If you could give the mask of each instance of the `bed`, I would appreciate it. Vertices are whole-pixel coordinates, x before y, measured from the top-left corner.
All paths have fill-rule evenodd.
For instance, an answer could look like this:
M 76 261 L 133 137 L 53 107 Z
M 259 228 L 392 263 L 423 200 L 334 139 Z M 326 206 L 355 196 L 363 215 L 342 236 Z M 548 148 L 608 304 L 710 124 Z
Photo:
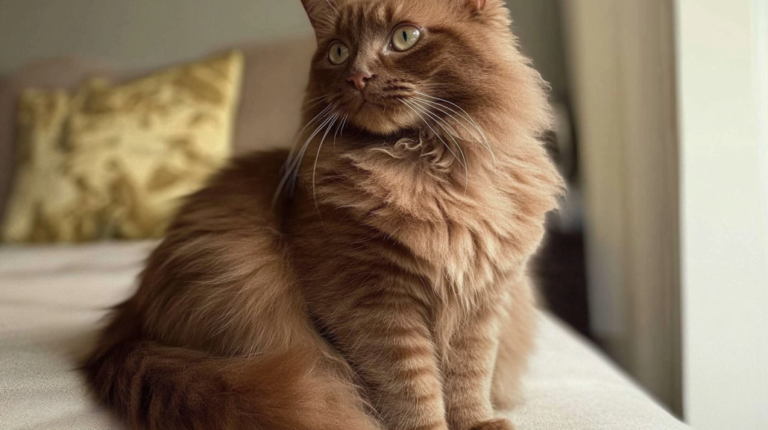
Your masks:
M 89 346 L 107 309 L 130 295 L 143 260 L 154 245 L 153 241 L 134 243 L 108 243 L 82 246 L 0 247 L 0 430 L 117 430 L 123 427 L 88 397 L 81 377 L 75 369 L 77 359 Z M 521 430 L 621 430 L 646 429 L 671 430 L 687 428 L 660 407 L 599 353 L 553 317 L 542 313 L 536 349 L 519 407 L 509 415 Z

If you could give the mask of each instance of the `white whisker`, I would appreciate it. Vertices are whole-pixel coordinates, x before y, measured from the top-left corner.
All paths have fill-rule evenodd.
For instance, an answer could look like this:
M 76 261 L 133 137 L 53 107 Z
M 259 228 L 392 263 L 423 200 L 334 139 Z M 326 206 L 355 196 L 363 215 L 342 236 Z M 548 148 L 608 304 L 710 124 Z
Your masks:
M 487 138 L 479 126 L 465 110 L 456 104 L 447 100 L 439 98 L 417 91 L 415 93 L 431 99 L 447 103 L 459 109 L 474 126 L 477 130 L 482 136 L 487 143 Z
M 333 146 L 335 151 L 336 147 L 336 144 L 337 136 L 342 135 L 343 138 L 343 134 L 344 126 L 347 120 L 348 116 L 348 114 L 346 114 L 339 123 L 337 127 L 336 132 L 334 133 Z
M 328 124 L 334 118 L 331 112 L 326 118 L 322 124 L 315 129 L 315 130 L 306 141 L 301 150 L 298 157 L 293 161 L 291 166 L 291 170 L 298 170 L 298 169 L 308 147 L 311 142 L 317 135 L 323 131 Z
M 419 111 L 418 111 L 406 100 L 400 100 L 421 118 L 424 123 L 432 132 L 443 144 L 459 163 L 461 164 L 461 161 L 455 153 L 450 147 L 434 129 Z M 465 169 L 468 168 L 464 164 Z
M 329 133 L 335 124 L 340 114 L 336 113 L 333 117 L 331 122 L 327 127 L 325 132 L 319 144 L 313 169 L 312 179 L 312 183 L 313 197 L 316 209 L 319 216 L 320 214 L 319 207 L 316 194 L 316 173 L 320 154 L 323 144 Z
M 409 100 L 416 102 L 425 106 L 429 108 L 434 108 L 438 110 L 442 113 L 448 116 L 455 121 L 465 129 L 470 135 L 474 139 L 482 143 L 482 137 L 477 134 L 477 132 L 470 129 L 458 119 L 465 120 L 467 119 L 456 111 L 449 108 L 441 104 L 422 98 L 417 97 L 413 97 Z M 459 114 L 459 118 L 455 117 Z
M 338 11 L 330 1 L 331 0 L 326 0 L 326 2 L 331 9 L 333 9 L 337 16 L 339 15 L 339 13 Z
M 294 138 L 296 142 L 292 146 L 286 161 L 286 166 L 292 164 L 292 160 L 293 158 L 300 139 L 303 134 L 311 124 L 315 123 L 320 117 L 325 118 L 333 106 L 329 105 L 319 113 L 297 132 L 295 138 Z
M 305 104 L 315 102 L 315 101 L 328 98 L 331 94 L 330 93 L 328 94 L 314 98 L 315 99 L 307 100 L 305 103 Z
M 468 187 L 469 174 L 468 169 L 468 164 L 465 153 L 463 151 L 460 144 L 456 139 L 454 135 L 447 129 L 442 125 L 444 124 L 456 133 L 455 129 L 448 124 L 447 122 L 425 108 L 412 101 L 410 101 L 414 107 L 418 108 L 424 113 L 436 121 L 436 124 L 444 130 L 448 136 L 452 139 L 460 153 L 464 162 L 465 170 L 466 171 L 465 178 L 465 192 L 467 191 Z
M 328 117 L 324 121 L 307 140 L 303 146 L 301 151 L 299 155 L 292 165 L 291 169 L 292 173 L 291 178 L 291 184 L 290 193 L 293 194 L 294 193 L 297 180 L 301 164 L 305 156 L 311 142 L 316 136 L 324 130 L 327 124 L 331 121 L 331 117 L 332 113 L 329 113 Z
M 405 100 L 404 102 L 408 103 L 411 107 L 417 114 L 421 112 L 425 114 L 430 118 L 440 120 L 439 118 L 421 106 L 414 103 L 410 100 Z M 461 149 L 458 143 L 453 135 L 444 127 L 437 121 L 434 122 L 443 129 L 446 133 L 454 142 L 457 146 L 460 151 Z M 449 146 L 434 129 L 427 124 L 436 136 L 445 144 L 446 148 L 453 153 Z M 456 157 L 459 162 L 461 165 L 461 160 Z M 466 168 L 467 168 L 467 164 L 462 164 Z M 428 122 L 422 117 L 426 124 Z M 466 158 L 464 158 L 464 162 L 466 163 Z
M 481 144 L 487 149 L 494 159 L 494 164 L 496 164 L 497 160 L 494 152 L 487 139 L 480 128 L 472 118 L 462 109 L 464 115 L 461 114 L 455 110 L 438 102 L 428 100 L 420 98 L 413 98 L 439 110 L 452 118 Z M 446 109 L 462 118 L 471 122 L 473 127 L 482 135 L 479 137 L 465 125 L 449 112 L 446 112 Z M 456 104 L 450 103 L 452 104 L 460 109 Z
M 315 129 L 315 130 L 305 142 L 298 154 L 294 154 L 296 148 L 292 148 L 286 163 L 285 171 L 273 198 L 273 206 L 277 202 L 283 190 L 288 182 L 292 180 L 292 189 L 295 184 L 295 178 L 301 162 L 310 143 L 325 127 L 329 123 L 332 110 L 334 106 L 330 104 L 324 111 L 319 114 L 303 128 L 300 134 L 311 124 L 322 116 L 324 122 Z
M 462 140 L 466 140 L 457 134 L 458 132 L 453 126 L 430 110 L 432 106 L 428 105 L 423 105 L 418 98 L 412 98 L 408 101 L 419 107 L 422 111 L 426 113 L 436 120 L 441 122 L 451 130 L 443 128 L 454 140 L 457 138 Z

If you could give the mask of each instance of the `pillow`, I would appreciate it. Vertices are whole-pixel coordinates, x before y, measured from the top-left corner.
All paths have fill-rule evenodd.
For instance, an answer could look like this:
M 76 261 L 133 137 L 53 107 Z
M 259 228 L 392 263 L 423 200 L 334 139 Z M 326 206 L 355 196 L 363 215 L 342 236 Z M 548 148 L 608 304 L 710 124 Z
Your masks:
M 242 54 L 233 51 L 227 55 L 165 70 L 135 81 L 114 86 L 104 81 L 93 81 L 73 92 L 28 90 L 22 93 L 17 105 L 17 172 L 2 231 L 4 241 L 15 243 L 82 242 L 107 239 L 140 239 L 161 237 L 183 197 L 201 188 L 212 173 L 219 169 L 229 158 L 243 65 Z

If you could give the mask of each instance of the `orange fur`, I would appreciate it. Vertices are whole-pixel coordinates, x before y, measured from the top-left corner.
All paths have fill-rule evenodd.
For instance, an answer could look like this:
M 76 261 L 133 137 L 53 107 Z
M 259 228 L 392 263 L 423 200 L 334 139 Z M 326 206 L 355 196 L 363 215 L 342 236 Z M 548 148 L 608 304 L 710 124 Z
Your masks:
M 509 15 L 500 0 L 375 0 L 304 0 L 319 39 L 304 111 L 309 130 L 294 151 L 256 154 L 238 159 L 184 205 L 166 238 L 148 260 L 137 294 L 118 308 L 97 349 L 83 367 L 96 394 L 136 429 L 379 429 L 491 430 L 512 428 L 507 420 L 495 420 L 493 406 L 507 406 L 524 367 L 534 330 L 534 295 L 526 273 L 528 262 L 542 238 L 545 213 L 555 208 L 563 185 L 538 139 L 551 124 L 543 82 L 517 49 L 509 28 Z M 402 22 L 420 26 L 423 38 L 408 52 L 389 52 L 386 47 L 393 28 Z M 350 45 L 350 59 L 343 65 L 328 62 L 328 47 L 339 39 Z M 371 74 L 363 96 L 346 78 L 362 70 Z

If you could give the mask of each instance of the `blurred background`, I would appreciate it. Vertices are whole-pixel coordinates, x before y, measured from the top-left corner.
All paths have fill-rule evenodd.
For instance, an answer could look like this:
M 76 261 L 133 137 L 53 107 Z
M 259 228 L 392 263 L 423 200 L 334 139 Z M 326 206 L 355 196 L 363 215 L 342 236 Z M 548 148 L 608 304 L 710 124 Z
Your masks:
M 571 188 L 561 212 L 550 219 L 548 238 L 537 260 L 536 273 L 548 308 L 607 354 L 667 408 L 699 429 L 768 429 L 768 97 L 768 1 L 759 0 L 507 0 L 522 49 L 552 87 L 551 98 L 559 123 L 549 139 L 552 152 Z M 291 51 L 279 67 L 305 69 L 306 43 L 312 33 L 299 1 L 237 0 L 94 1 L 0 0 L 0 211 L 13 185 L 14 102 L 25 87 L 70 88 L 91 76 L 131 76 L 241 46 L 261 52 Z M 286 99 L 300 99 L 302 88 L 289 88 L 282 96 L 251 82 L 243 91 L 243 104 L 250 96 L 273 103 L 274 111 L 252 105 L 253 121 L 236 126 L 236 140 L 270 121 L 299 121 L 278 117 Z M 267 132 L 264 144 L 285 140 L 289 136 Z M 251 65 L 266 74 L 275 73 L 268 64 Z

